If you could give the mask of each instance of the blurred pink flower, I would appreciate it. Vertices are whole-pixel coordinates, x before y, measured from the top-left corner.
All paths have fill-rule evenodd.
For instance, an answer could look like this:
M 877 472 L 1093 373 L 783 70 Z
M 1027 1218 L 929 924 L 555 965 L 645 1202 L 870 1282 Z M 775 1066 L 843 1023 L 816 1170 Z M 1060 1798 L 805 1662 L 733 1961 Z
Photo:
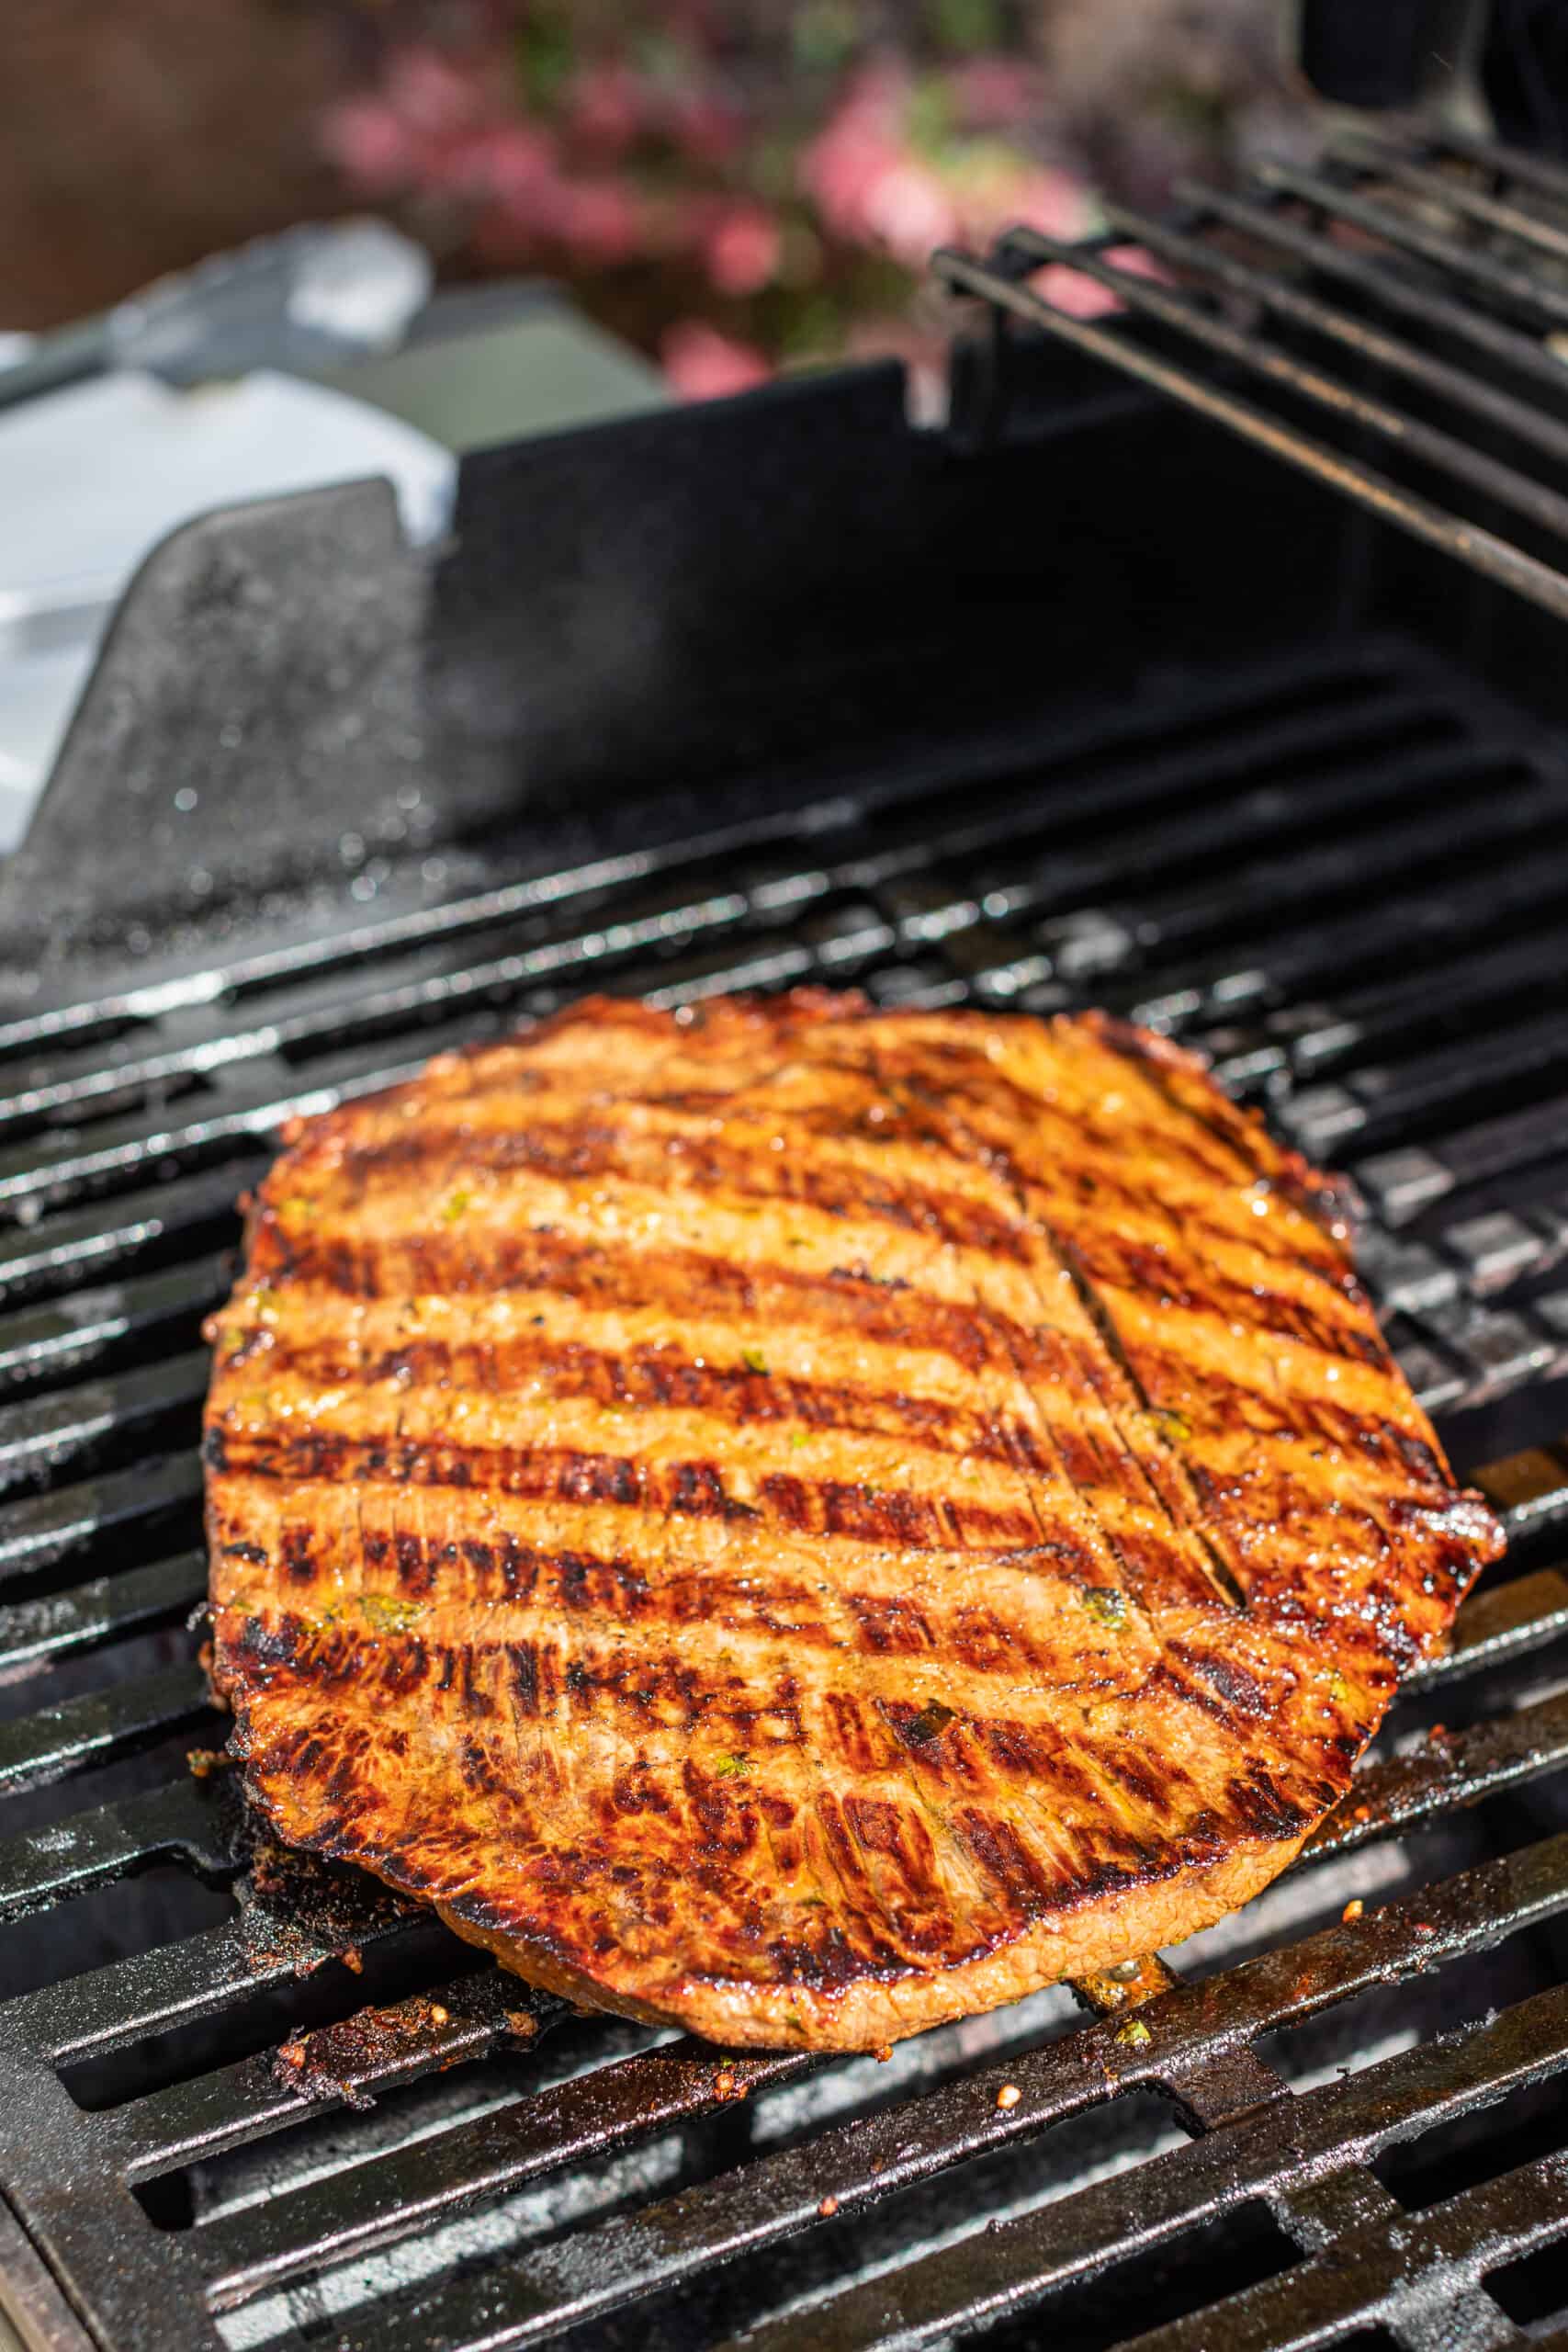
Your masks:
M 644 193 L 640 220 L 641 249 L 649 261 L 685 260 L 703 252 L 721 206 L 709 190 L 661 185 Z
M 615 61 L 592 65 L 579 74 L 570 89 L 566 114 L 572 135 L 608 156 L 619 156 L 633 143 L 645 124 L 646 108 L 641 86 L 627 68 Z
M 563 182 L 558 191 L 558 235 L 578 257 L 602 265 L 613 265 L 629 259 L 638 250 L 639 213 L 636 197 L 630 187 L 615 181 L 584 179 Z
M 861 211 L 871 242 L 883 245 L 912 270 L 923 269 L 934 247 L 949 242 L 959 232 L 959 215 L 951 194 L 939 174 L 915 156 L 900 155 L 875 175 L 863 194 Z
M 750 389 L 767 379 L 772 372 L 765 356 L 753 346 L 724 335 L 705 322 L 692 318 L 672 325 L 661 338 L 660 356 L 668 379 L 683 399 L 697 401 L 724 397 Z
M 409 46 L 391 54 L 382 84 L 388 102 L 411 130 L 437 138 L 450 134 L 479 119 L 485 104 L 475 80 L 449 63 L 433 50 Z
M 739 106 L 716 87 L 710 86 L 669 92 L 661 112 L 661 125 L 671 141 L 689 162 L 710 167 L 721 165 L 732 160 L 741 145 L 746 124 Z
M 1044 86 L 1038 67 L 1026 59 L 998 54 L 973 58 L 956 66 L 947 77 L 947 87 L 955 114 L 966 127 L 978 130 L 1025 130 L 1038 123 L 1044 107 Z
M 546 200 L 552 200 L 557 183 L 555 141 L 548 133 L 519 119 L 487 127 L 451 143 L 427 164 L 424 175 L 427 183 L 461 196 L 499 204 L 518 214 L 536 213 Z
M 704 259 L 710 280 L 717 290 L 736 298 L 750 296 L 769 284 L 777 274 L 784 243 L 777 220 L 758 205 L 741 203 L 723 212 L 711 228 L 705 243 Z
M 964 221 L 965 229 L 976 243 L 985 242 L 1009 225 L 1022 224 L 1055 237 L 1073 240 L 1089 232 L 1092 221 L 1085 186 L 1065 171 L 1049 166 L 1022 164 L 1016 177 L 998 185 L 996 203 L 987 209 L 987 218 Z
M 913 271 L 924 269 L 933 247 L 954 240 L 982 245 L 1010 222 L 1023 221 L 1054 234 L 1074 237 L 1089 225 L 1084 187 L 1068 173 L 1013 153 L 991 140 L 957 141 L 936 160 L 912 144 L 908 128 L 914 86 L 907 72 L 884 59 L 857 74 L 829 122 L 801 157 L 800 182 L 831 232 L 847 241 L 884 248 Z
M 415 175 L 417 145 L 391 107 L 378 96 L 346 98 L 325 112 L 321 134 L 323 150 L 357 192 L 379 197 L 407 184 Z
M 903 165 L 902 130 L 909 89 L 908 76 L 892 61 L 877 60 L 859 71 L 821 131 L 802 152 L 796 172 L 802 191 L 815 202 L 829 229 L 854 243 L 876 242 L 878 234 L 871 218 L 875 191 L 883 176 Z
M 592 312 L 647 344 L 675 311 L 664 352 L 675 385 L 694 398 L 739 390 L 769 373 L 769 356 L 727 332 L 744 303 L 768 352 L 899 351 L 935 407 L 942 388 L 939 313 L 915 289 L 934 245 L 984 248 L 1010 225 L 1028 225 L 1068 246 L 1099 218 L 1085 184 L 1060 159 L 1090 157 L 1121 192 L 1192 164 L 1194 151 L 1243 146 L 1277 82 L 1252 24 L 1262 0 L 1047 0 L 997 16 L 993 48 L 959 57 L 934 18 L 836 0 L 803 32 L 792 7 L 738 12 L 716 0 L 626 0 L 609 12 L 498 0 L 353 0 L 377 19 L 373 81 L 321 118 L 321 141 L 350 190 L 388 206 L 434 196 L 442 243 L 461 271 L 546 267 L 572 282 Z M 1037 280 L 1050 298 L 1086 318 L 1119 308 L 1117 296 L 1067 264 L 1049 265 Z M 1224 123 L 1194 129 L 1166 91 L 1195 93 Z M 1161 275 L 1144 254 L 1122 250 L 1127 266 Z

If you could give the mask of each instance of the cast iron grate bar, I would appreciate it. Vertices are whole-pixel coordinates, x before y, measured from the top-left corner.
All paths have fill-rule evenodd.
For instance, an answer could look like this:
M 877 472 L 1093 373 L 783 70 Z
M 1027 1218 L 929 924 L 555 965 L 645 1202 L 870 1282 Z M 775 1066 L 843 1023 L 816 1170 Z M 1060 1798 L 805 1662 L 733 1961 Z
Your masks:
M 1296 1092 L 1288 1107 L 1291 1125 L 1299 1140 L 1314 1157 L 1342 1159 L 1352 1145 L 1366 1148 L 1387 1137 L 1431 1128 L 1453 1118 L 1468 1099 L 1501 1089 L 1514 1096 L 1562 1073 L 1568 1048 L 1561 1010 L 1511 1023 L 1495 1033 L 1481 1027 L 1473 1037 L 1416 1054 L 1395 1065 L 1372 1064 L 1349 1073 L 1341 1083 Z
M 246 1154 L 263 1138 L 274 1138 L 286 1121 L 333 1107 L 342 1101 L 417 1074 L 433 1054 L 475 1041 L 484 1023 L 471 1019 L 419 1035 L 416 1045 L 405 1037 L 401 1057 L 375 1056 L 358 1048 L 297 1075 L 263 1060 L 241 1066 L 245 1082 L 213 1091 L 215 1106 L 205 1116 L 181 1123 L 149 1122 L 143 1114 L 95 1130 L 89 1148 L 70 1145 L 39 1159 L 37 1145 L 17 1144 L 0 1154 L 0 1213 L 38 1215 L 44 1207 L 132 1182 L 164 1161 L 188 1164 Z
M 1327 2247 L 1355 2230 L 1382 2244 L 1396 2240 L 1402 2210 L 1392 2193 L 1364 2164 L 1348 2160 L 1275 2191 L 1265 2200 L 1285 2233 L 1305 2252 Z M 1160 2086 L 1178 2105 L 1190 2129 L 1205 2133 L 1271 2105 L 1286 2106 L 1292 2094 L 1280 2074 L 1247 2045 L 1227 2052 L 1219 2062 L 1168 2070 Z M 1468 2281 L 1440 2312 L 1419 2306 L 1402 2314 L 1401 2337 L 1408 2352 L 1458 2352 L 1464 2343 L 1477 2352 L 1498 2344 L 1500 2314 L 1473 2281 Z M 1179 1974 L 1156 1956 L 1142 1962 L 1132 1984 L 1104 1975 L 1089 1979 L 1079 1989 L 1099 2015 L 1134 2013 L 1183 1982 Z
M 1553 399 L 1561 395 L 1561 363 L 1545 343 L 1469 302 L 1443 293 L 1439 280 L 1393 272 L 1382 257 L 1337 241 L 1320 222 L 1310 223 L 1286 216 L 1268 195 L 1226 193 L 1192 180 L 1178 181 L 1175 193 L 1190 218 L 1213 220 L 1243 232 L 1249 244 L 1264 243 L 1303 264 L 1313 277 L 1344 284 L 1379 308 L 1429 332 L 1434 328 L 1499 364 L 1505 372 L 1534 381 Z M 1126 219 L 1125 208 L 1118 208 L 1118 218 Z
M 51 1216 L 47 1223 L 0 1230 L 0 1306 L 8 1309 L 45 1295 L 51 1295 L 175 1254 L 188 1254 L 193 1247 L 219 1236 L 230 1238 L 238 1233 L 237 1197 L 265 1171 L 265 1159 L 241 1159 L 203 1176 L 186 1176 L 117 1200 L 112 1209 Z
M 1352 1173 L 1386 1223 L 1399 1227 L 1453 1194 L 1492 1179 L 1568 1159 L 1568 1096 L 1559 1095 L 1468 1126 L 1423 1147 L 1400 1147 L 1352 1163 Z
M 73 1653 L 91 1650 L 152 1627 L 187 1618 L 208 1592 L 206 1552 L 194 1551 L 91 1578 L 77 1586 L 0 1606 L 0 1669 L 15 1679 Z
M 1568 536 L 1568 503 L 1556 491 L 1489 455 L 1466 439 L 1371 396 L 1294 355 L 1194 306 L 1190 300 L 1091 252 L 1029 228 L 1010 232 L 1009 252 L 1047 262 L 1067 263 L 1113 293 L 1128 311 L 1158 322 L 1338 422 L 1348 421 L 1373 437 L 1520 515 L 1559 541 Z M 1423 367 L 1418 354 L 1376 340 L 1361 355 L 1389 368 L 1397 355 L 1404 374 L 1425 375 L 1428 390 L 1442 390 L 1431 366 Z
M 0 1493 L 59 1476 L 129 1442 L 151 1444 L 174 1423 L 194 1424 L 208 1385 L 209 1363 L 205 1351 L 193 1351 L 161 1363 L 0 1408 Z
M 322 2098 L 364 2101 L 429 2073 L 490 2054 L 509 2043 L 528 2044 L 559 2007 L 497 1969 L 446 1983 L 376 2009 L 372 2055 L 359 2019 L 317 2029 L 298 2041 L 307 2055 L 302 2067 L 292 2068 L 273 2050 L 114 2109 L 108 2129 L 128 2178 L 142 2180 L 238 2146 L 318 2111 Z M 781 2079 L 805 2063 L 796 2058 L 752 2060 L 739 2079 Z M 604 2145 L 604 2086 L 600 2084 L 595 2146 Z M 639 2101 L 649 2086 L 639 2075 L 637 2089 Z M 410 1923 L 411 1937 L 423 1923 Z
M 1320 2180 L 1327 2166 L 1364 2165 L 1384 2150 L 1512 2087 L 1551 2077 L 1568 2066 L 1568 1988 L 1555 1987 L 1486 2024 L 1402 2053 L 1335 2084 L 1262 2106 L 1224 2127 L 1039 2211 L 1007 2221 L 800 2315 L 765 2323 L 740 2338 L 750 2352 L 847 2352 L 874 2344 L 907 2352 L 952 2341 L 955 2334 L 1039 2305 L 1048 2294 L 1110 2265 L 1150 2256 L 1186 2229 L 1249 2198 L 1280 2203 Z M 1375 2242 L 1391 2257 L 1409 2227 L 1404 2213 L 1381 2224 Z M 1410 2302 L 1418 2301 L 1422 2282 L 1402 2266 L 1399 2275 Z M 387 2352 L 412 2352 L 413 2337 L 392 2334 Z M 527 2340 L 515 2330 L 488 2339 L 498 2346 Z M 1168 2058 L 1149 2071 L 1155 2081 L 1174 2066 Z M 1529 2236 L 1528 2206 L 1515 2219 Z M 354 2352 L 371 2340 L 349 2338 Z
M 149 1744 L 171 1731 L 191 1725 L 212 1714 L 212 1706 L 204 1671 L 190 1660 L 0 1724 L 0 1794 L 36 1787 Z
M 1367 1048 L 1387 1053 L 1407 1039 L 1431 1034 L 1452 1034 L 1461 1022 L 1495 1009 L 1500 1016 L 1511 1003 L 1542 1001 L 1562 983 L 1562 961 L 1553 933 L 1544 932 L 1482 945 L 1446 965 L 1443 1001 L 1434 1007 L 1429 981 L 1423 973 L 1401 976 L 1359 989 L 1337 991 L 1334 1008 L 1296 1005 L 1265 1018 L 1264 1033 L 1280 1039 L 1292 1072 L 1314 1080 Z
M 1485 379 L 1445 361 L 1420 345 L 1378 328 L 1362 317 L 1305 292 L 1276 273 L 1246 262 L 1197 236 L 1182 232 L 1115 203 L 1103 207 L 1109 225 L 1180 271 L 1189 271 L 1257 303 L 1475 417 L 1487 421 L 1560 465 L 1568 461 L 1568 426 L 1558 414 L 1537 407 Z M 1222 216 L 1234 220 L 1244 209 L 1235 205 Z
M 125 1283 L 82 1290 L 46 1306 L 34 1305 L 13 1316 L 0 1316 L 0 1396 L 17 1396 L 25 1389 L 59 1385 L 77 1374 L 171 1344 L 188 1344 L 203 1317 L 226 1293 L 230 1270 L 220 1258 L 202 1256 L 189 1262 L 132 1278 Z
M 202 1491 L 202 1465 L 193 1448 L 6 1507 L 0 1515 L 0 1594 L 17 1582 L 87 1552 L 106 1541 L 145 1543 L 173 1524 L 195 1520 Z
M 1328 2249 L 1281 2279 L 1263 2283 L 1197 2314 L 1133 2338 L 1124 2352 L 1207 2352 L 1218 2329 L 1235 2352 L 1259 2347 L 1308 2346 L 1338 2339 L 1353 2329 L 1386 2325 L 1406 2343 L 1425 2320 L 1429 2340 L 1453 2349 L 1522 2346 L 1543 2340 L 1509 2324 L 1491 2301 L 1468 2329 L 1460 2318 L 1463 2304 L 1481 2286 L 1485 2273 L 1568 2235 L 1568 2155 L 1540 2157 L 1493 2181 L 1447 2200 L 1413 2221 L 1402 2215 L 1397 2235 L 1384 2224 L 1348 2231 Z
M 1443 943 L 1473 939 L 1478 944 L 1509 923 L 1541 920 L 1561 899 L 1563 878 L 1557 860 L 1536 857 L 1515 861 L 1461 881 L 1440 876 L 1400 901 L 1398 932 L 1368 921 L 1365 910 L 1305 919 L 1269 940 L 1261 951 L 1266 962 L 1244 962 L 1237 950 L 1222 956 L 1212 948 L 1201 963 L 1168 973 L 1141 973 L 1133 984 L 1113 983 L 1111 992 L 1118 1007 L 1156 1027 L 1191 1026 L 1259 1011 L 1288 1009 L 1292 997 L 1319 993 L 1340 978 L 1359 985 L 1418 960 L 1436 969 L 1444 967 Z
M 1335 153 L 1360 171 L 1384 178 L 1419 197 L 1538 250 L 1558 263 L 1568 261 L 1568 231 L 1562 225 L 1517 205 L 1505 202 L 1457 175 L 1412 158 L 1394 141 L 1359 126 L 1340 142 Z M 1551 191 L 1561 199 L 1562 188 Z
M 233 1812 L 226 1792 L 208 1793 L 209 1783 L 183 1776 L 142 1794 L 105 1804 L 60 1824 L 0 1840 L 0 1917 L 7 1921 L 48 1909 L 98 1884 L 115 1882 L 160 1859 L 176 1856 L 209 1876 L 231 1875 L 241 1865 L 226 1815 Z
M 1550 157 L 1511 148 L 1483 135 L 1453 125 L 1433 126 L 1427 134 L 1426 143 L 1438 152 L 1454 153 L 1482 167 L 1499 189 L 1510 183 L 1540 191 L 1561 201 L 1568 201 L 1568 170 Z
M 1232 955 L 1255 933 L 1267 933 L 1274 907 L 1283 914 L 1337 900 L 1364 905 L 1380 891 L 1385 876 L 1400 876 L 1415 899 L 1428 876 L 1442 886 L 1457 861 L 1483 855 L 1501 858 L 1533 852 L 1561 865 L 1565 800 L 1561 778 L 1543 773 L 1460 807 L 1402 817 L 1279 856 L 1243 860 L 1224 877 L 1146 889 L 1119 901 L 1097 900 L 1097 908 L 1122 924 L 1145 955 L 1186 954 L 1224 940 Z
M 1483 2352 L 1508 2345 L 1542 2345 L 1544 2339 L 1506 2324 L 1490 2297 L 1477 2326 L 1461 2328 L 1459 2306 L 1480 2287 L 1485 2273 L 1540 2246 L 1552 2246 L 1568 2234 L 1568 2158 L 1540 2157 L 1401 2224 L 1396 2243 L 1386 2226 L 1349 2230 L 1332 2247 L 1280 2279 L 1248 2289 L 1203 2312 L 1133 2337 L 1122 2352 L 1208 2352 L 1220 2327 L 1235 2352 L 1264 2345 L 1275 2350 L 1346 2340 L 1357 2328 L 1394 2327 L 1404 2344 L 1424 2318 L 1436 2343 Z
M 1337 767 L 1332 776 L 1319 771 L 1285 783 L 1269 780 L 1237 800 L 1219 797 L 1205 808 L 1151 815 L 1142 828 L 1137 852 L 1142 873 L 1164 876 L 1211 874 L 1215 857 L 1240 860 L 1280 843 L 1320 842 L 1329 827 L 1349 823 L 1371 861 L 1378 857 L 1381 839 L 1369 823 L 1374 815 L 1406 808 L 1427 812 L 1473 794 L 1477 808 L 1495 802 L 1509 784 L 1518 786 L 1518 820 L 1556 813 L 1561 806 L 1561 784 L 1530 793 L 1528 763 L 1504 750 L 1438 742 Z M 1031 825 L 1028 807 L 1014 811 L 1010 837 L 985 842 L 994 863 L 994 879 L 983 864 L 976 878 L 982 904 L 1010 923 L 1117 901 L 1129 886 L 1127 844 L 1104 834 L 1105 811 L 1095 820 L 1100 838 L 1074 848 L 1070 830 L 1053 819 Z M 925 931 L 911 937 L 938 937 L 940 906 L 926 911 Z M 963 900 L 949 903 L 952 919 L 962 915 Z
M 1370 508 L 1427 544 L 1459 557 L 1485 577 L 1519 594 L 1560 618 L 1568 617 L 1568 581 L 1561 571 L 1480 526 L 1467 524 L 1420 493 L 1404 490 L 1385 473 L 1347 458 L 1333 446 L 1302 433 L 1257 405 L 1130 341 L 1115 331 L 1057 310 L 1005 271 L 1021 266 L 1017 260 L 982 265 L 959 253 L 945 253 L 938 257 L 938 271 L 953 288 L 982 297 L 1027 323 L 1037 325 L 1089 356 L 1101 360 Z M 1111 273 L 1105 264 L 1089 272 L 1118 289 L 1138 283 L 1129 272 Z M 1077 267 L 1087 258 L 1077 248 L 1063 247 Z M 1040 260 L 1038 246 L 1032 239 L 1023 259 Z

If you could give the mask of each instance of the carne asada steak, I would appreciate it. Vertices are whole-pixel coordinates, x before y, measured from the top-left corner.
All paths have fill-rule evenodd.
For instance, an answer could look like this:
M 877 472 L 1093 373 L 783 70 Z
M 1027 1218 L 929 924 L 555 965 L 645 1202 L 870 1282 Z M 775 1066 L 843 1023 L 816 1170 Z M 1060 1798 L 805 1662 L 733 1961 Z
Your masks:
M 897 1012 L 813 991 L 671 1012 L 589 1001 L 510 1043 L 435 1061 L 419 1080 L 303 1125 L 260 1192 L 243 1279 L 220 1317 L 206 1429 L 216 1666 L 254 1795 L 285 1839 L 367 1866 L 544 1986 L 733 2043 L 866 2047 L 1171 1942 L 1211 1922 L 1274 1877 L 1343 1790 L 1404 1669 L 1436 1646 L 1500 1533 L 1479 1498 L 1456 1490 L 1434 1434 L 1382 1344 L 1321 1181 L 1222 1096 L 1191 1056 L 1107 1020 Z

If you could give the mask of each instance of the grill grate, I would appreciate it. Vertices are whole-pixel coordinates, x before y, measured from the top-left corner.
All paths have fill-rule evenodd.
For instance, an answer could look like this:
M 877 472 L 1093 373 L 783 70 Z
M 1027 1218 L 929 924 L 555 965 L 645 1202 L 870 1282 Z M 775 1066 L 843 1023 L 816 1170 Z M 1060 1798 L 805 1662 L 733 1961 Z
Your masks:
M 1568 1049 L 1555 915 L 1568 871 L 1568 774 L 1556 749 L 1457 674 L 1393 637 L 1168 686 L 1005 773 L 959 776 L 453 901 L 84 1004 L 39 1009 L 0 1031 L 0 2187 L 66 2297 L 54 2307 L 0 2254 L 29 2342 L 464 2349 L 540 2341 L 835 2346 L 1012 2339 L 1048 2310 L 1086 2344 L 1122 2342 L 1186 2302 L 1148 2341 L 1169 2346 L 1336 2342 L 1382 2326 L 1405 2346 L 1523 2344 L 1486 2278 L 1568 2232 L 1568 2165 L 1556 2138 L 1516 2141 L 1507 2119 L 1568 2064 L 1568 1840 L 1552 1777 L 1568 1759 L 1568 1703 L 1551 1678 L 1568 1594 L 1554 1550 L 1568 1517 L 1568 1450 L 1515 1453 L 1485 1475 L 1517 1534 L 1511 1578 L 1475 1599 L 1357 1794 L 1277 1890 L 1194 1948 L 1194 1974 L 1092 1987 L 1106 2014 L 1075 2029 L 1065 1992 L 901 2046 L 892 2062 L 739 2059 L 567 2012 L 358 1882 L 251 1847 L 228 1774 L 188 1770 L 185 1751 L 221 1738 L 184 1617 L 204 1591 L 195 1435 L 205 1375 L 199 1320 L 228 1283 L 234 1207 L 284 1119 L 416 1069 L 428 1054 L 603 985 L 672 1001 L 738 985 L 852 982 L 884 1001 L 1047 1009 L 1104 1001 L 1193 1040 L 1305 1145 L 1353 1168 L 1376 1211 L 1365 1256 L 1407 1368 L 1440 1413 L 1525 1397 L 1568 1367 Z M 1414 2216 L 1384 2178 L 1391 2153 L 1508 2100 L 1479 2176 Z M 1361 2071 L 1296 2086 L 1289 2049 L 1339 2008 Z M 1405 1984 L 1397 2025 L 1369 2050 L 1354 2020 L 1380 1989 Z M 1120 2269 L 1135 2256 L 1145 2288 L 1118 2301 Z
M 1007 322 L 1018 319 L 1158 390 L 1562 618 L 1568 616 L 1568 498 L 1540 477 L 1540 460 L 1561 467 L 1568 448 L 1562 350 L 1568 332 L 1568 175 L 1472 136 L 1433 130 L 1409 147 L 1358 130 L 1335 146 L 1319 170 L 1264 163 L 1240 197 L 1184 184 L 1180 227 L 1112 203 L 1104 236 L 1077 245 L 1021 228 L 1006 233 L 985 262 L 949 250 L 935 264 L 946 284 L 991 304 L 1000 354 Z M 1038 276 L 1052 262 L 1105 288 L 1122 314 L 1118 322 L 1089 322 Z M 1124 265 L 1130 243 L 1160 266 L 1158 280 Z

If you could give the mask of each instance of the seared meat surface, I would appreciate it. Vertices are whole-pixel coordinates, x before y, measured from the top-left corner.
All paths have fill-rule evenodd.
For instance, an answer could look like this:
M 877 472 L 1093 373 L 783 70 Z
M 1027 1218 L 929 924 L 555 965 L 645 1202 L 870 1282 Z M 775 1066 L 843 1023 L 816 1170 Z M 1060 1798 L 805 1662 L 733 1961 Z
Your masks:
M 216 1665 L 254 1793 L 283 1838 L 379 1872 L 526 1976 L 572 1997 L 743 2043 L 867 2047 L 1185 1937 L 1270 1880 L 1342 1792 L 1404 1668 L 1433 1648 L 1500 1533 L 1479 1498 L 1456 1490 L 1434 1434 L 1382 1342 L 1323 1185 L 1177 1049 L 1104 1020 L 874 1012 L 859 1000 L 808 992 L 671 1013 L 601 1000 L 300 1127 L 254 1208 L 244 1276 L 220 1317 L 206 1428 Z

